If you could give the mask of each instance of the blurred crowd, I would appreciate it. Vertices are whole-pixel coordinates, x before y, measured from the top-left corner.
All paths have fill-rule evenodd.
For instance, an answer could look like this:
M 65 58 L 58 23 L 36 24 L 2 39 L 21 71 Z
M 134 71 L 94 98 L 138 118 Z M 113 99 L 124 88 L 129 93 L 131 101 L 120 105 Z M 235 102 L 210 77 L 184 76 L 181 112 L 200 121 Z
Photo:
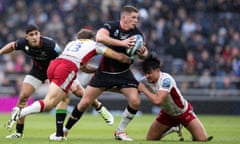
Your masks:
M 234 0 L 136 0 L 42 0 L 35 1 L 31 0 L 0 0 L 0 15 L 1 19 L 0 24 L 0 46 L 2 47 L 7 43 L 15 40 L 20 37 L 24 36 L 24 28 L 29 23 L 36 23 L 40 28 L 42 35 L 48 36 L 54 39 L 63 48 L 67 42 L 74 39 L 76 34 L 80 28 L 88 28 L 96 30 L 106 21 L 119 20 L 119 12 L 122 5 L 130 4 L 136 6 L 139 10 L 139 23 L 138 27 L 142 30 L 145 36 L 145 42 L 151 53 L 158 55 L 162 62 L 162 70 L 170 73 L 177 77 L 182 77 L 179 82 L 183 88 L 199 88 L 222 89 L 240 89 L 240 83 L 240 13 L 239 9 L 240 5 L 240 1 Z M 31 62 L 29 58 L 19 52 L 8 55 L 0 56 L 0 86 L 13 85 L 18 87 L 22 80 L 22 74 L 12 78 L 6 75 L 15 73 L 24 74 L 31 68 Z M 139 69 L 139 63 L 137 60 L 132 68 L 135 72 L 137 79 L 143 75 Z

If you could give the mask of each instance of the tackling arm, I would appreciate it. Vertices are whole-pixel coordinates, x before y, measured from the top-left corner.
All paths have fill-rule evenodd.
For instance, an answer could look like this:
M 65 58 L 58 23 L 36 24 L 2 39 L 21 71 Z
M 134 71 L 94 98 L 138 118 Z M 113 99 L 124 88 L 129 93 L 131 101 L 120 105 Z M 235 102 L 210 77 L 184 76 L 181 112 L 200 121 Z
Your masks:
M 84 64 L 86 65 L 82 65 L 80 68 L 80 70 L 86 73 L 94 73 L 97 69 L 97 67 L 90 64 Z
M 147 98 L 154 104 L 157 105 L 161 105 L 164 101 L 168 95 L 168 92 L 166 91 L 159 90 L 156 94 L 151 92 L 147 89 L 143 83 L 139 83 L 138 89 L 139 91 L 144 93 Z
M 126 63 L 131 64 L 133 61 L 131 58 L 126 55 L 122 53 L 118 53 L 118 52 L 111 50 L 113 49 L 107 48 L 103 55 L 110 58 L 117 60 L 123 63 Z

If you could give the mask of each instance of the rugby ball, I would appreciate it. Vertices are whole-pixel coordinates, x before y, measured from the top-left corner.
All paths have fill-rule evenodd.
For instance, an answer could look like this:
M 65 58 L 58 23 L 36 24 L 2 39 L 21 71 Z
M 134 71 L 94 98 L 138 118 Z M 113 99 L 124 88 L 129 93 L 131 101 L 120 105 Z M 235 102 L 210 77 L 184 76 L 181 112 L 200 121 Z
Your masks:
M 132 47 L 127 49 L 127 51 L 126 51 L 129 56 L 131 56 L 135 55 L 138 50 L 141 49 L 144 43 L 143 38 L 140 34 L 135 35 L 133 36 L 135 39 L 136 40 L 134 45 Z

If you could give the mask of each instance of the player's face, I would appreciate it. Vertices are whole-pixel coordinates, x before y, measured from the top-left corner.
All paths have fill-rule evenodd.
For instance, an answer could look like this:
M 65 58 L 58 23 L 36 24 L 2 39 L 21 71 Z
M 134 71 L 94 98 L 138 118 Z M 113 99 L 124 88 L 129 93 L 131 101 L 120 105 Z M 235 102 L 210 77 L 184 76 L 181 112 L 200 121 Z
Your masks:
M 153 69 L 149 71 L 150 72 L 145 73 L 145 75 L 149 83 L 156 83 L 158 80 L 160 76 L 160 70 L 158 69 Z
M 127 30 L 135 28 L 137 24 L 138 20 L 138 13 L 134 12 L 129 13 L 131 14 L 127 13 L 123 15 L 123 20 L 122 18 L 124 25 L 125 23 L 125 29 L 127 29 Z
M 30 32 L 26 35 L 26 39 L 27 39 L 30 46 L 34 47 L 38 47 L 40 44 L 40 32 L 36 30 L 34 30 Z

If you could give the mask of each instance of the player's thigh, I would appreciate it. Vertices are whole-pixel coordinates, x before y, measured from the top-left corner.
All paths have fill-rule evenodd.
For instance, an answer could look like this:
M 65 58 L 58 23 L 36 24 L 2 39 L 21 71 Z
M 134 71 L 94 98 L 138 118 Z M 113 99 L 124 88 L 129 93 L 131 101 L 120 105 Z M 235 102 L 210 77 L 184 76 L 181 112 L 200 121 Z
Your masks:
M 127 98 L 129 105 L 133 108 L 139 108 L 140 102 L 140 96 L 137 89 L 133 87 L 128 87 L 130 88 L 123 88 L 119 91 Z
M 193 119 L 195 120 L 190 121 L 188 125 L 186 127 L 191 134 L 192 134 L 193 138 L 193 140 L 202 141 L 203 141 L 207 140 L 207 136 L 206 131 L 203 125 L 199 119 L 197 118 Z
M 100 88 L 93 87 L 88 85 L 85 90 L 84 94 L 81 99 L 80 102 L 82 104 L 79 104 L 79 107 L 83 107 L 85 108 L 92 104 L 96 98 L 102 94 L 103 90 Z
M 35 91 L 35 89 L 32 84 L 23 82 L 22 85 L 19 97 L 21 98 L 19 99 L 26 98 L 28 99 Z
M 171 127 L 167 125 L 165 125 L 163 124 L 155 120 L 154 120 L 149 129 L 147 135 L 147 140 L 158 140 L 160 139 L 162 134 Z
M 20 93 L 20 97 L 30 97 L 35 91 L 37 89 L 42 85 L 42 81 L 39 79 L 31 75 L 26 75 L 23 81 Z
M 39 86 L 43 83 L 41 81 L 36 78 L 33 77 L 29 75 L 27 75 L 24 79 L 23 83 L 22 84 L 19 96 L 18 103 L 17 105 L 20 107 L 25 107 L 28 100 L 31 95 L 35 92 L 36 88 L 41 87 Z
M 47 94 L 45 98 L 44 97 L 45 108 L 46 110 L 50 110 L 51 109 L 55 106 L 62 100 L 63 100 L 64 97 L 66 97 L 66 94 L 63 89 L 54 83 L 52 82 L 49 87 L 48 93 Z

